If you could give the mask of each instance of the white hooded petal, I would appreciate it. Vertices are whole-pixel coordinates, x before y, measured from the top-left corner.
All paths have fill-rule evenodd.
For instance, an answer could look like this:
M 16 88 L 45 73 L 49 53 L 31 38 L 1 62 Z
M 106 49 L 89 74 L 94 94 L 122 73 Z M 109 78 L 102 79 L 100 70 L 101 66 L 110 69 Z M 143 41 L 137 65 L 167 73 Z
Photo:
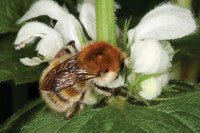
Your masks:
M 49 59 L 53 59 L 55 55 L 64 45 L 64 43 L 61 34 L 59 33 L 55 30 L 43 23 L 37 22 L 32 22 L 25 24 L 20 30 L 14 43 L 17 47 L 18 48 L 24 41 L 25 45 L 27 43 L 32 43 L 35 39 L 36 37 L 40 37 L 42 38 L 38 44 L 37 48 L 36 49 L 41 55 L 45 56 L 45 58 Z
M 149 40 L 140 41 L 136 41 L 133 45 L 131 49 L 131 59 L 133 63 L 134 61 L 134 72 L 138 73 L 149 74 L 165 72 L 171 65 L 168 53 L 164 50 L 162 46 L 158 41 L 149 39 Z
M 139 92 L 140 96 L 142 96 L 144 99 L 149 100 L 153 99 L 160 95 L 162 91 L 162 87 L 166 86 L 168 82 L 168 74 L 164 74 L 158 77 L 153 77 L 149 79 L 143 81 L 141 84 L 142 91 Z
M 57 22 L 55 26 L 55 29 L 59 31 L 62 35 L 66 43 L 71 42 L 69 41 L 74 40 L 76 45 L 79 50 L 81 48 L 77 33 L 77 29 L 83 30 L 81 25 L 78 21 L 73 15 L 69 14 L 67 10 L 63 7 L 59 6 L 58 3 L 57 3 L 52 0 L 41 0 L 36 2 L 35 2 L 28 11 L 22 18 L 18 20 L 18 24 L 19 23 L 23 22 L 29 19 L 44 15 L 46 15 L 53 19 L 57 20 Z
M 82 27 L 80 23 L 78 21 L 73 15 L 69 14 L 66 15 L 66 16 L 61 19 L 63 20 L 58 21 L 55 26 L 55 29 L 61 33 L 66 43 L 67 43 L 73 40 L 75 41 L 75 44 L 78 50 L 82 49 L 81 48 L 81 45 L 79 41 L 78 34 L 79 33 L 82 31 Z
M 191 12 L 190 10 L 177 6 L 168 3 L 155 8 L 144 16 L 140 22 L 135 28 L 128 31 L 128 39 L 131 40 L 135 32 L 135 40 L 148 39 L 166 40 L 180 38 L 189 34 L 195 31 L 196 27 L 196 25 Z
M 30 19 L 40 16 L 45 15 L 49 16 L 51 18 L 58 20 L 62 19 L 62 16 L 65 15 L 66 15 L 66 13 L 65 9 L 64 9 L 57 4 L 59 3 L 57 3 L 52 0 L 38 0 L 40 1 L 36 1 L 26 13 L 24 16 L 17 21 L 18 24 Z
M 39 41 L 38 45 L 37 43 L 36 52 L 37 50 L 39 54 L 44 56 L 45 58 L 50 59 L 54 59 L 55 56 L 60 49 L 62 49 L 62 48 L 64 45 L 61 35 L 58 39 L 57 37 L 52 34 L 53 35 L 49 35 Z
M 26 57 L 25 58 L 21 58 L 20 61 L 21 63 L 27 66 L 34 66 L 38 65 L 43 62 L 44 62 L 44 61 L 37 57 L 30 58 Z
M 80 20 L 87 32 L 90 37 L 94 40 L 96 40 L 96 22 L 95 7 L 95 3 L 93 2 L 87 1 L 85 2 L 80 6 L 79 4 L 79 7 L 80 13 L 79 18 Z

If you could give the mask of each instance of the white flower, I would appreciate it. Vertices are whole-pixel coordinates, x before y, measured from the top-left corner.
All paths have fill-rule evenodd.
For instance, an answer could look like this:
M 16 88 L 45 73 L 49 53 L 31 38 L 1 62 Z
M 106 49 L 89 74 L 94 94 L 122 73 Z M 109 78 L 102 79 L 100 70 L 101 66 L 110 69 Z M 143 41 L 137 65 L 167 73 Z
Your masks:
M 191 13 L 188 9 L 182 8 L 168 3 L 157 7 L 148 13 L 142 18 L 140 22 L 135 28 L 128 31 L 128 39 L 130 43 L 133 37 L 134 37 L 135 42 L 132 47 L 131 50 L 131 57 L 135 64 L 134 68 L 135 72 L 140 72 L 145 74 L 149 74 L 163 72 L 165 71 L 171 66 L 169 61 L 173 60 L 172 59 L 173 54 L 174 50 L 173 49 L 167 41 L 167 47 L 169 48 L 165 48 L 163 42 L 159 41 L 161 40 L 168 40 L 173 39 L 180 38 L 186 35 L 190 34 L 195 31 L 196 27 L 196 25 Z M 166 41 L 164 42 L 166 46 Z
M 39 16 L 46 15 L 53 19 L 57 20 L 57 22 L 54 28 L 52 28 L 42 23 L 38 22 L 31 22 L 24 25 L 20 30 L 14 43 L 17 50 L 25 46 L 25 44 L 29 43 L 33 43 L 36 38 L 36 37 L 40 37 L 41 39 L 37 46 L 36 50 L 48 60 L 52 60 L 58 51 L 66 44 L 72 40 L 76 41 L 75 42 L 76 47 L 80 50 L 81 49 L 81 45 L 79 41 L 78 34 L 76 34 L 82 32 L 82 27 L 78 20 L 71 14 L 70 14 L 66 8 L 67 7 L 62 7 L 52 0 L 42 0 L 35 2 L 27 12 L 21 19 L 19 19 L 17 23 L 21 23 L 25 21 Z M 88 1 L 82 4 L 80 11 L 80 15 L 81 19 L 83 22 L 87 22 L 88 26 L 85 28 L 89 35 L 93 39 L 95 39 L 96 35 L 96 26 L 94 23 L 96 24 L 95 20 L 95 5 L 90 3 L 90 7 L 93 9 L 94 13 L 90 13 L 91 11 L 84 7 L 87 7 Z M 89 16 L 94 19 L 91 19 L 86 15 L 83 14 L 89 14 Z M 40 63 L 38 62 L 37 66 Z M 89 19 L 89 21 L 86 20 Z M 31 59 L 28 60 L 31 61 Z
M 80 12 L 79 18 L 84 27 L 88 32 L 88 35 L 94 40 L 96 40 L 96 22 L 95 7 L 95 3 L 90 1 L 85 1 L 84 4 L 80 4 L 78 7 L 79 14 Z
M 134 62 L 135 60 L 134 67 L 134 72 L 138 73 L 149 74 L 165 72 L 171 65 L 171 64 L 168 52 L 162 47 L 161 43 L 155 40 L 148 39 L 146 40 L 140 41 L 136 41 L 131 49 L 132 53 L 131 54 L 131 58 Z
M 129 38 L 130 41 L 134 35 L 135 33 L 135 41 L 145 39 L 167 40 L 171 39 L 175 39 L 183 37 L 194 32 L 196 28 L 196 25 L 192 14 L 190 10 L 168 3 L 157 7 L 151 11 L 146 14 L 141 20 L 139 24 L 133 29 L 130 30 L 128 34 Z
M 171 66 L 171 62 L 174 54 L 174 50 L 170 44 L 167 40 L 175 39 L 183 37 L 194 32 L 196 28 L 196 25 L 190 10 L 168 3 L 159 6 L 154 9 L 145 15 L 141 20 L 138 25 L 134 28 L 129 30 L 127 34 L 129 42 L 129 44 L 134 37 L 134 42 L 131 48 L 131 61 L 134 63 L 133 68 L 136 73 L 148 74 L 163 73 L 167 71 Z M 168 79 L 168 74 L 165 74 L 158 77 L 153 77 L 142 82 L 141 84 L 142 90 L 139 94 L 145 99 L 149 100 L 157 97 L 161 92 L 161 88 L 167 85 Z
M 139 92 L 139 95 L 143 97 L 143 98 L 147 100 L 151 100 L 155 98 L 160 95 L 162 91 L 162 87 L 166 86 L 168 82 L 168 74 L 164 74 L 158 77 L 153 77 L 143 81 L 141 84 L 142 91 Z
M 29 66 L 33 66 L 38 65 L 43 62 L 40 58 L 36 57 L 34 57 L 31 59 L 27 57 L 23 58 L 21 58 L 20 61 L 25 65 Z
M 39 42 L 36 49 L 38 52 L 40 54 L 44 56 L 49 59 L 53 59 L 55 54 L 64 46 L 64 41 L 63 43 L 62 35 L 58 32 L 45 24 L 40 22 L 32 22 L 25 24 L 20 30 L 18 33 L 18 34 L 14 43 L 16 45 L 15 49 L 20 49 L 21 47 L 21 45 L 17 45 L 22 43 L 22 42 L 26 44 L 31 43 L 33 43 L 37 36 L 38 37 L 42 38 Z

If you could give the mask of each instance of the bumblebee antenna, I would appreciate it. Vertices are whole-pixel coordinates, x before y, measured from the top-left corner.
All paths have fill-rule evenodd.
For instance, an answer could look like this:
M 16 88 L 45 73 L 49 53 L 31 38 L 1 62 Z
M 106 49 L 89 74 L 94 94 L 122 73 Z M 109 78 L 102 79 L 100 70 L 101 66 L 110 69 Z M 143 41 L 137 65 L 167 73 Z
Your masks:
M 124 84 L 125 84 L 127 80 L 128 70 L 126 64 L 125 67 L 125 79 Z

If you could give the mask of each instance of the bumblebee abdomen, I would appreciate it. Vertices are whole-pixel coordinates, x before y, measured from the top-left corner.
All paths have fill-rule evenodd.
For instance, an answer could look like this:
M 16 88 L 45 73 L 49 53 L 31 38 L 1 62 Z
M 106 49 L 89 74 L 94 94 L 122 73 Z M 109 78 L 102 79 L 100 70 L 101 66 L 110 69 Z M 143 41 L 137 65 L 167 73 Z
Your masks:
M 41 95 L 42 97 L 45 101 L 50 107 L 51 108 L 59 112 L 63 112 L 65 111 L 72 106 L 73 103 L 68 99 L 66 99 L 62 97 L 54 92 L 45 91 L 41 90 Z
M 41 95 L 42 97 L 49 106 L 53 109 L 59 112 L 64 112 L 68 110 L 68 109 L 72 107 L 73 104 L 77 102 L 82 95 L 82 94 L 86 89 L 86 84 L 87 83 L 83 82 L 73 87 L 70 87 L 62 90 L 58 92 L 49 91 L 45 91 L 41 90 Z

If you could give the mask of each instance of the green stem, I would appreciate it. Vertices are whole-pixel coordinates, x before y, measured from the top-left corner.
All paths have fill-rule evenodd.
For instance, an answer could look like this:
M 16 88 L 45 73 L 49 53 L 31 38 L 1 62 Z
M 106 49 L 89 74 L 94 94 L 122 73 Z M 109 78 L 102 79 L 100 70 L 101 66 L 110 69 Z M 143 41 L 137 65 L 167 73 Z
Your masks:
M 97 37 L 97 41 L 105 41 L 112 44 L 116 46 L 116 30 L 115 21 L 114 4 L 114 0 L 95 0 L 96 18 L 96 27 Z

